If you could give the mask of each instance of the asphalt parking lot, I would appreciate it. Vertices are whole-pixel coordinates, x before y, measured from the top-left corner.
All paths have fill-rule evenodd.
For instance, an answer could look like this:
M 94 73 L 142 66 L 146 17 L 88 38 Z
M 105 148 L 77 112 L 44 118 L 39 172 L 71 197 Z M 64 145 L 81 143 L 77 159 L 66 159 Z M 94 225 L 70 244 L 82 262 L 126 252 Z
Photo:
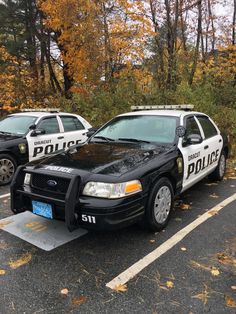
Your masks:
M 42 250 L 0 229 L 0 313 L 100 313 L 148 313 L 152 314 L 167 313 L 184 313 L 188 314 L 212 313 L 216 314 L 229 313 L 236 314 L 236 308 L 236 179 L 234 175 L 219 183 L 215 183 L 205 180 L 196 185 L 176 200 L 176 207 L 168 227 L 160 233 L 151 233 L 137 225 L 119 231 L 107 233 L 99 232 L 89 232 L 83 236 L 59 247 L 49 252 Z M 12 215 L 10 208 L 9 187 L 0 187 L 0 220 Z M 123 273 L 128 279 L 130 272 L 125 271 L 135 264 L 132 269 L 134 277 L 126 282 L 119 281 Z M 208 219 L 189 229 L 193 224 L 209 210 Z M 149 263 L 148 254 L 153 253 L 157 257 L 160 247 L 162 252 L 158 258 Z M 188 229 L 188 234 L 182 239 L 183 231 Z M 109 288 L 117 277 L 113 289 Z M 171 239 L 173 245 L 168 247 Z M 146 262 L 146 267 L 141 267 Z

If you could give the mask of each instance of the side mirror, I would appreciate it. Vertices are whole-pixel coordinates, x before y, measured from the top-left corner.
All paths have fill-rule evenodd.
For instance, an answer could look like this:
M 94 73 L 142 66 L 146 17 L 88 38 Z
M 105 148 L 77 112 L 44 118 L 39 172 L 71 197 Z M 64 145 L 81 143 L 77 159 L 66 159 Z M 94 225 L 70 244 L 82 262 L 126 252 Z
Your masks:
M 186 128 L 183 126 L 179 126 L 177 127 L 175 132 L 178 137 L 184 137 L 186 133 Z
M 93 127 L 95 128 L 90 128 L 87 133 L 88 134 L 86 134 L 89 139 L 99 128 L 100 127 Z
M 36 129 L 36 125 L 34 124 L 32 124 L 29 126 L 29 130 L 35 130 Z
M 30 136 L 32 137 L 36 137 L 36 136 L 45 134 L 46 133 L 44 129 L 36 129 L 34 130 L 33 130 Z
M 186 138 L 183 143 L 183 146 L 189 145 L 193 145 L 200 144 L 202 141 L 202 137 L 198 134 L 189 134 Z

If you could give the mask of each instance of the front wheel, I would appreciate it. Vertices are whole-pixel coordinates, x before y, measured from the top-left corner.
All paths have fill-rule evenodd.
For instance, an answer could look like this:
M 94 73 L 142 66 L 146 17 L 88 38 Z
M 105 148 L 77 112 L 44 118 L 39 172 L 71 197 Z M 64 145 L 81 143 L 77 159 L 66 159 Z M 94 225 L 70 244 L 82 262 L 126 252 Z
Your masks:
M 0 186 L 9 184 L 11 182 L 16 169 L 16 163 L 15 161 L 10 155 L 6 154 L 0 154 Z
M 216 168 L 209 176 L 210 179 L 212 180 L 219 181 L 223 180 L 223 178 L 225 173 L 226 167 L 226 156 L 224 152 L 222 152 L 220 156 L 220 158 L 218 164 Z
M 174 194 L 172 185 L 168 178 L 160 178 L 156 183 L 151 191 L 146 212 L 146 221 L 148 228 L 154 231 L 159 231 L 163 229 L 167 224 L 170 218 L 170 216 L 173 206 Z

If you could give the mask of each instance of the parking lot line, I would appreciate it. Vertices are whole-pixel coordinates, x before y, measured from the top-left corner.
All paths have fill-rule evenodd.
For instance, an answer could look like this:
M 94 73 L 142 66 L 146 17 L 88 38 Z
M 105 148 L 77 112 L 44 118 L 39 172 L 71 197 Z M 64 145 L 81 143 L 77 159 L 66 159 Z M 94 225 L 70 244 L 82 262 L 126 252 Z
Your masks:
M 5 198 L 10 196 L 10 193 L 6 194 L 0 196 L 0 199 Z
M 106 284 L 106 287 L 113 289 L 119 285 L 123 285 L 125 284 L 145 268 L 161 256 L 177 244 L 192 231 L 201 224 L 219 212 L 223 208 L 232 202 L 236 200 L 236 193 L 231 196 L 218 204 L 209 210 L 191 223 L 179 231 L 169 239 L 150 253 L 135 263 L 116 277 Z

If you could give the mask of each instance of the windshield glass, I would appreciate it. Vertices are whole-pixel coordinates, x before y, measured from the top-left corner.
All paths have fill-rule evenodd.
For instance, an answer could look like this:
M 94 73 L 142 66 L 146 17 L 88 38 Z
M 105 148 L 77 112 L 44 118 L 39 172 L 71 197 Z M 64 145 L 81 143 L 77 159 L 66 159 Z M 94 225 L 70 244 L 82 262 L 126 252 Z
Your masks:
M 125 139 L 132 141 L 132 139 L 135 140 L 151 142 L 155 142 L 163 144 L 170 144 L 174 143 L 175 139 L 175 132 L 177 124 L 178 119 L 177 117 L 150 115 L 136 115 L 132 116 L 124 116 L 118 117 L 109 122 L 106 126 L 97 133 L 95 135 L 92 140 L 101 139 L 103 137 L 112 140 L 118 140 L 125 141 Z
M 28 130 L 30 125 L 34 124 L 35 120 L 36 122 L 37 117 L 31 116 L 8 116 L 0 121 L 0 132 L 5 133 L 10 133 L 16 135 L 22 135 L 26 134 Z

